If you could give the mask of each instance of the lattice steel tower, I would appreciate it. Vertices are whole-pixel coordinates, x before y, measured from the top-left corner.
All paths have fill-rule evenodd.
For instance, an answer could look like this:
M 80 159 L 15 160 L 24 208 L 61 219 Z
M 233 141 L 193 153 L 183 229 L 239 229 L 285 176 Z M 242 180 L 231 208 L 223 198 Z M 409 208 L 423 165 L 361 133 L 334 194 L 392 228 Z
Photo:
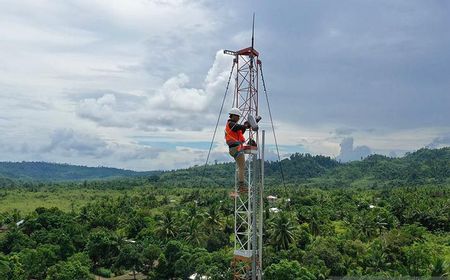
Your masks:
M 262 279 L 262 241 L 263 211 L 263 199 L 264 167 L 262 163 L 264 162 L 264 131 L 262 131 L 260 139 L 259 130 L 255 130 L 249 129 L 246 136 L 247 141 L 244 147 L 244 151 L 246 159 L 246 182 L 248 187 L 248 191 L 239 193 L 237 179 L 235 181 L 235 196 L 234 200 L 235 210 L 234 214 L 235 218 L 234 232 L 235 236 L 234 249 L 234 255 L 232 265 L 234 275 L 234 279 Z M 238 51 L 233 51 L 225 50 L 224 54 L 234 55 L 233 66 L 235 70 L 235 86 L 233 102 L 233 107 L 239 108 L 242 113 L 241 122 L 259 116 L 258 81 L 259 71 L 261 63 L 259 59 L 259 52 L 254 49 L 254 16 L 253 18 L 252 41 L 251 47 L 245 48 Z

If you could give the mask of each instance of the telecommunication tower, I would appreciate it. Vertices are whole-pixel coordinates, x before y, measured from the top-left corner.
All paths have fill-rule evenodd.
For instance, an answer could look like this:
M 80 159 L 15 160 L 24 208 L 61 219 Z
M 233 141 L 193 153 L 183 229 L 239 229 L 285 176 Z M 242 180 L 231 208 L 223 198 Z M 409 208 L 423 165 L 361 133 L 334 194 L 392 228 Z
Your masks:
M 234 211 L 235 222 L 234 227 L 234 254 L 232 264 L 234 279 L 257 280 L 262 279 L 262 244 L 263 222 L 263 199 L 264 171 L 264 131 L 260 134 L 258 129 L 249 129 L 246 136 L 247 141 L 244 147 L 244 152 L 246 159 L 246 182 L 249 189 L 244 192 L 239 192 L 236 178 L 235 183 Z M 225 50 L 223 53 L 234 56 L 233 65 L 235 81 L 235 85 L 233 101 L 233 107 L 239 108 L 242 113 L 241 122 L 259 116 L 258 82 L 259 72 L 261 68 L 261 61 L 259 58 L 259 53 L 254 47 L 254 15 L 253 22 L 251 46 L 237 51 Z

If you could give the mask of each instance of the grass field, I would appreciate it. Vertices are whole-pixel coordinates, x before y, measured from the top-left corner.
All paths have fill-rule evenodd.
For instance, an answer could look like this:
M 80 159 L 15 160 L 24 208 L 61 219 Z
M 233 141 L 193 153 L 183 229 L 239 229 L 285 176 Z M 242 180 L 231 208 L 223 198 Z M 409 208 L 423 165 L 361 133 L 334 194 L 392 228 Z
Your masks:
M 62 189 L 45 189 L 37 191 L 30 191 L 22 189 L 6 190 L 0 191 L 0 213 L 17 209 L 23 214 L 29 213 L 40 207 L 44 207 L 48 208 L 53 207 L 57 207 L 64 211 L 78 210 L 81 207 L 94 200 L 104 197 L 117 197 L 134 191 L 114 190 L 77 189 L 60 188 Z

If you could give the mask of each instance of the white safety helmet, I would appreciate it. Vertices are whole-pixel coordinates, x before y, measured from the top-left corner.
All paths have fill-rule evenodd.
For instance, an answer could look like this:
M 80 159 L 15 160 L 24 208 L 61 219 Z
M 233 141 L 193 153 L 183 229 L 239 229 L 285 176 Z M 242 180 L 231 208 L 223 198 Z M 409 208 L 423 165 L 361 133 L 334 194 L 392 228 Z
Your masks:
M 231 114 L 236 115 L 240 117 L 242 116 L 242 114 L 241 110 L 236 107 L 233 107 L 229 112 L 230 116 Z

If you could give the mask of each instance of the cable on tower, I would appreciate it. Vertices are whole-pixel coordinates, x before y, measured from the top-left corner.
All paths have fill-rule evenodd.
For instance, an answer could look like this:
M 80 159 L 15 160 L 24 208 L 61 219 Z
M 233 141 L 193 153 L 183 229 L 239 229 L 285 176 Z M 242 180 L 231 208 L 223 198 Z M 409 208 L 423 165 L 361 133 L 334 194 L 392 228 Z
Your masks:
M 235 65 L 234 61 L 228 78 L 228 79 L 225 92 L 223 97 L 221 106 L 216 124 L 213 135 L 210 145 L 205 164 L 204 163 L 203 173 L 200 180 L 200 185 L 199 183 L 200 187 L 202 183 L 206 173 L 206 170 L 210 155 L 212 149 L 216 134 L 217 130 L 220 120 L 222 114 L 223 108 L 226 98 L 229 87 L 230 82 L 232 77 Z
M 287 190 L 285 182 L 284 174 L 282 166 L 278 143 L 276 135 L 273 121 L 272 116 L 270 104 L 266 87 L 264 76 L 263 74 L 262 63 L 259 64 L 260 67 L 261 77 L 262 80 L 263 88 L 265 95 L 268 108 L 269 115 L 273 132 L 277 153 L 279 165 L 280 170 L 282 178 L 282 182 L 284 187 L 285 195 L 287 194 Z

